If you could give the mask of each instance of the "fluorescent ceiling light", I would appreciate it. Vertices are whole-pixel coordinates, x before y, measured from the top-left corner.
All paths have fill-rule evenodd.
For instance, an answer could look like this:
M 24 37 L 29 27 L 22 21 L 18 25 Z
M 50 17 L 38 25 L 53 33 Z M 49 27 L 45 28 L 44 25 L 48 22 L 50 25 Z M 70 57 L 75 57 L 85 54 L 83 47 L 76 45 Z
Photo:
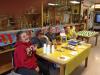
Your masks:
M 100 4 L 96 4 L 91 7 L 93 8 L 100 8 Z
M 56 6 L 60 4 L 48 3 L 48 5 L 52 6 Z
M 100 8 L 100 4 L 96 4 L 95 7 L 96 8 Z
M 81 2 L 77 1 L 73 0 L 75 1 L 70 1 L 70 3 L 77 4 L 81 4 L 79 3 Z

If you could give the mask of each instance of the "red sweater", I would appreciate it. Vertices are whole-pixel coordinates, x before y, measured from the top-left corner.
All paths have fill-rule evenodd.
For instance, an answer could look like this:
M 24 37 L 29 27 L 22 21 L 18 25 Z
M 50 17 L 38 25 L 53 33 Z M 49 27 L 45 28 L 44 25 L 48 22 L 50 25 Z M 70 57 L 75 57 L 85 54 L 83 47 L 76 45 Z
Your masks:
M 30 47 L 32 44 L 30 43 L 17 42 L 15 46 L 14 58 L 15 68 L 15 69 L 22 68 L 35 69 L 37 66 L 37 61 L 35 56 L 34 55 L 34 51 L 31 57 L 26 54 L 26 48 Z

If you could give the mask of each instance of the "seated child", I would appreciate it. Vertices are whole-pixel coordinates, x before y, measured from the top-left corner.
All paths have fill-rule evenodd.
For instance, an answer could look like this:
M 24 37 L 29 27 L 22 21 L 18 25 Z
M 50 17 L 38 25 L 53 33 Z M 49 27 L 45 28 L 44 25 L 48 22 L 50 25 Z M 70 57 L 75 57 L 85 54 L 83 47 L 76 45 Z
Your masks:
M 44 75 L 50 75 L 49 70 L 46 65 L 45 67 L 44 64 L 45 63 L 43 63 L 38 60 L 37 59 L 35 55 L 35 52 L 36 48 L 30 41 L 29 37 L 26 32 L 25 32 L 19 31 L 21 32 L 18 32 L 16 36 L 17 36 L 17 41 L 15 45 L 14 57 L 14 61 L 15 67 L 16 72 L 22 75 L 39 75 L 40 70 L 43 74 Z
M 73 26 L 68 26 L 64 28 L 65 30 L 67 40 L 72 39 L 76 39 L 77 37 L 76 30 L 75 32 L 75 27 Z
M 48 38 L 48 37 L 43 34 L 41 30 L 38 30 L 36 33 L 35 37 L 32 37 L 31 42 L 32 40 L 32 44 L 36 44 L 38 48 L 39 48 L 43 47 L 44 43 L 50 44 L 51 43 Z
M 60 35 L 59 37 L 58 35 L 56 38 L 56 43 L 57 45 L 61 45 L 62 44 L 61 39 Z
M 77 34 L 76 31 L 75 26 L 71 26 L 70 29 L 70 34 L 73 36 L 70 38 L 75 39 L 77 38 Z

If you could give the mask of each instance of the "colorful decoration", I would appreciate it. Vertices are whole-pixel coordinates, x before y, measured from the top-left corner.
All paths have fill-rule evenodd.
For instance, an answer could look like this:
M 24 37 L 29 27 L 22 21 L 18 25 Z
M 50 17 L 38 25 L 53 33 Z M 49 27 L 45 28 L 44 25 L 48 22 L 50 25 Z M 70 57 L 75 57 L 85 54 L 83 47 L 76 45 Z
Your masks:
M 5 35 L 6 34 L 0 34 L 1 40 L 2 38 L 2 43 L 7 44 L 7 39 Z
M 2 38 L 0 36 L 0 43 L 2 43 Z
M 6 34 L 8 38 L 10 44 L 11 43 L 13 42 L 13 39 L 10 33 L 8 34 Z
M 15 43 L 16 41 L 16 37 L 15 33 L 7 33 L 3 34 L 0 34 L 0 46 L 4 46 Z
M 13 39 L 12 42 L 13 43 L 17 42 L 16 41 L 16 33 L 11 33 L 12 39 Z

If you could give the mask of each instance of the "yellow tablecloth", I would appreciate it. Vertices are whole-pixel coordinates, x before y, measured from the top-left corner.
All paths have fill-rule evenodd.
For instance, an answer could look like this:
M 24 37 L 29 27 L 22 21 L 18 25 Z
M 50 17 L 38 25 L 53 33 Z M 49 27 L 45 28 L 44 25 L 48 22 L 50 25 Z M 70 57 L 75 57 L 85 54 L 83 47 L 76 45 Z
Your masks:
M 88 56 L 90 51 L 91 45 L 89 44 L 80 45 L 79 47 L 79 45 L 75 47 L 75 51 L 70 50 L 63 48 L 62 47 L 62 46 L 66 46 L 68 44 L 64 44 L 57 46 L 57 49 L 64 51 L 63 52 L 55 50 L 55 52 L 51 54 L 45 55 L 47 54 L 43 54 L 43 49 L 42 48 L 37 50 L 37 55 L 38 55 L 43 58 L 49 61 L 54 62 L 61 65 L 65 65 L 66 67 L 65 71 L 65 75 L 69 75 L 75 68 L 81 64 L 83 60 L 85 60 Z M 69 59 L 65 60 L 59 59 L 59 57 L 62 57 L 60 56 L 65 56 Z

